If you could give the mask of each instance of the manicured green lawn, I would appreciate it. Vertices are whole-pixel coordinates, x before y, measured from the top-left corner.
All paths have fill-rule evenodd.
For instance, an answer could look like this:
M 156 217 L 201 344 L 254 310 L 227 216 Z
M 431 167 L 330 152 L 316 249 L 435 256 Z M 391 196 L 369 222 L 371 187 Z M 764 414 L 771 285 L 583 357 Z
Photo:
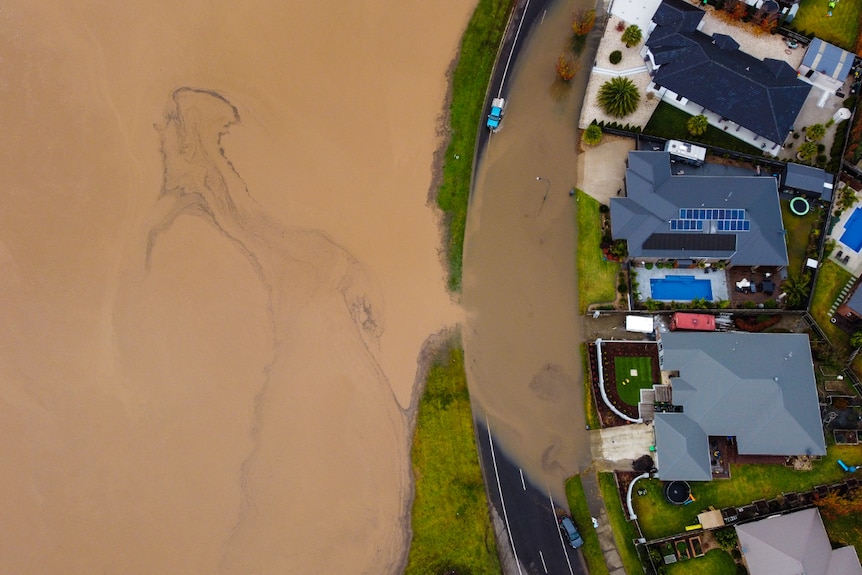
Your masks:
M 607 575 L 609 571 L 602 552 L 596 531 L 592 527 L 591 516 L 587 504 L 583 485 L 580 476 L 576 475 L 568 479 L 565 485 L 567 500 L 574 520 L 582 536 L 584 543 L 582 549 L 590 575 Z
M 412 512 L 413 537 L 405 574 L 432 574 L 453 572 L 495 575 L 501 573 L 475 441 L 472 414 L 466 380 L 463 350 L 454 346 L 439 353 L 430 370 L 425 389 L 418 408 L 417 425 L 413 441 L 412 460 L 415 479 L 415 496 Z
M 598 478 L 601 491 L 612 527 L 617 547 L 621 557 L 626 573 L 633 574 L 642 573 L 643 569 L 633 542 L 640 537 L 635 524 L 626 520 L 617 490 L 615 479 L 613 473 L 599 473 Z
M 665 138 L 701 142 L 712 145 L 757 156 L 762 155 L 762 150 L 745 143 L 738 139 L 713 126 L 709 126 L 706 133 L 700 136 L 692 136 L 688 131 L 686 124 L 692 116 L 680 110 L 665 102 L 661 102 L 658 106 L 644 129 L 644 133 Z
M 602 238 L 600 206 L 599 202 L 581 190 L 576 190 L 578 239 L 577 260 L 578 288 L 580 314 L 584 314 L 590 304 L 613 302 L 616 296 L 616 280 L 620 267 L 619 263 L 606 261 L 600 248 Z
M 667 566 L 665 571 L 666 575 L 733 575 L 736 571 L 736 565 L 731 555 L 722 549 L 712 549 L 701 557 L 677 562 Z
M 600 429 L 600 423 L 593 393 L 592 386 L 591 377 L 589 369 L 587 343 L 581 343 L 581 358 L 584 377 L 584 399 L 585 419 L 587 424 L 592 429 Z
M 637 406 L 640 398 L 640 389 L 652 388 L 652 362 L 650 357 L 622 357 L 615 357 L 614 363 L 615 367 L 617 391 L 624 402 L 632 406 Z M 637 374 L 632 375 L 633 371 Z
M 446 151 L 441 184 L 437 196 L 437 204 L 444 211 L 447 230 L 447 250 L 449 266 L 449 290 L 460 292 L 462 279 L 463 246 L 478 125 L 483 114 L 484 99 L 498 49 L 514 0 L 479 0 L 463 37 L 457 64 L 452 76 L 452 99 L 450 107 L 450 142 Z
M 839 297 L 842 289 L 852 276 L 832 260 L 826 260 L 820 268 L 815 286 L 810 311 L 812 316 L 829 339 L 838 354 L 842 357 L 848 358 L 850 351 L 849 335 L 830 322 L 829 311 L 832 305 Z
M 806 251 L 810 235 L 815 226 L 819 225 L 819 207 L 814 207 L 804 216 L 798 216 L 792 213 L 789 206 L 789 200 L 781 200 L 780 202 L 783 224 L 787 233 L 785 237 L 787 244 L 789 262 L 788 269 L 790 273 L 797 274 L 802 271 L 806 260 Z
M 838 459 L 854 461 L 859 458 L 859 446 L 830 446 L 827 455 L 815 462 L 812 471 L 798 471 L 779 465 L 735 465 L 731 467 L 732 479 L 707 482 L 690 482 L 695 502 L 689 505 L 677 506 L 670 503 L 663 497 L 662 483 L 658 479 L 638 481 L 637 488 L 647 488 L 647 496 L 633 496 L 633 502 L 644 536 L 649 540 L 683 532 L 686 526 L 697 524 L 697 514 L 712 506 L 718 509 L 730 506 L 741 506 L 762 498 L 771 499 L 782 492 L 805 491 L 817 485 L 833 483 L 845 479 L 846 475 L 837 464 Z
M 858 31 L 858 15 L 862 7 L 862 0 L 839 0 L 831 11 L 833 15 L 829 16 L 828 0 L 801 0 L 799 10 L 789 27 L 801 33 L 812 34 L 819 38 L 854 53 Z

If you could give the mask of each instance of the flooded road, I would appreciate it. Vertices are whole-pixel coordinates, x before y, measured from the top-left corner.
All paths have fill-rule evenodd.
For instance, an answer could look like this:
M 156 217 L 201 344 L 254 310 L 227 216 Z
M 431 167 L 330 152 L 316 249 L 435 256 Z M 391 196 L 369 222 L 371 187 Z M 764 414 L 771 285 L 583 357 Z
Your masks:
M 42 1 L 5 4 L 0 11 L 0 57 L 3 63 L 0 210 L 0 456 L 3 460 L 0 547 L 4 573 L 398 573 L 409 543 L 410 429 L 420 354 L 426 338 L 462 319 L 445 290 L 437 215 L 426 205 L 449 67 L 474 2 L 450 0 L 443 5 L 372 0 L 361 3 L 294 3 L 131 2 L 111 4 Z
M 590 455 L 585 429 L 580 352 L 581 326 L 576 297 L 574 199 L 568 195 L 576 180 L 577 121 L 594 46 L 588 46 L 580 61 L 582 69 L 569 85 L 556 82 L 554 65 L 570 38 L 573 11 L 593 7 L 582 0 L 551 1 L 548 12 L 536 22 L 513 71 L 507 91 L 508 106 L 502 131 L 492 135 L 477 171 L 466 240 L 463 302 L 466 314 L 465 347 L 471 396 L 478 417 L 488 422 L 502 448 L 542 491 L 548 486 L 557 500 L 564 500 L 563 480 L 589 465 Z

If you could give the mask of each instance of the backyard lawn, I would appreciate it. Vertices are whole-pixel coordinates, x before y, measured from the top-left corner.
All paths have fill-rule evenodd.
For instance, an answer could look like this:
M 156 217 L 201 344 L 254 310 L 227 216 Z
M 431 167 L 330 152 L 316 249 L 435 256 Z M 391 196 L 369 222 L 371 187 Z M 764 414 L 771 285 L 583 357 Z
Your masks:
M 644 133 L 670 139 L 678 139 L 687 141 L 702 142 L 707 144 L 756 156 L 762 156 L 762 150 L 749 145 L 738 139 L 711 125 L 707 129 L 706 133 L 700 136 L 692 136 L 687 129 L 687 122 L 692 116 L 662 101 L 656 109 L 643 131 Z
M 780 203 L 784 228 L 787 232 L 786 239 L 789 260 L 788 271 L 792 274 L 797 274 L 802 271 L 806 260 L 806 251 L 810 235 L 815 226 L 819 225 L 820 207 L 814 207 L 804 216 L 798 216 L 792 213 L 789 206 L 790 202 L 782 199 Z
M 579 304 L 581 314 L 585 313 L 589 305 L 593 304 L 614 302 L 616 295 L 616 281 L 620 266 L 617 262 L 606 261 L 601 250 L 602 235 L 601 224 L 600 203 L 581 190 L 577 190 L 577 218 L 578 240 L 577 264 Z
M 852 277 L 851 274 L 831 260 L 827 260 L 821 266 L 818 273 L 811 305 L 811 314 L 832 344 L 838 354 L 842 357 L 848 357 L 850 350 L 849 335 L 834 324 L 830 322 L 829 312 L 834 302 L 839 298 L 841 290 Z
M 591 516 L 587 504 L 583 484 L 579 475 L 567 479 L 565 486 L 567 499 L 573 519 L 578 527 L 584 541 L 582 549 L 590 575 L 607 575 L 609 571 L 603 555 L 596 530 L 591 527 Z
M 638 481 L 638 489 L 647 488 L 646 496 L 635 496 L 633 502 L 644 537 L 650 540 L 683 532 L 686 526 L 697 524 L 697 514 L 712 506 L 718 509 L 731 506 L 741 506 L 762 498 L 768 499 L 785 492 L 806 491 L 817 485 L 834 483 L 846 479 L 846 474 L 837 464 L 837 460 L 856 461 L 859 457 L 859 446 L 830 446 L 827 455 L 815 462 L 811 471 L 798 471 L 779 465 L 735 465 L 731 467 L 732 479 L 707 482 L 691 482 L 692 494 L 696 500 L 693 504 L 682 506 L 673 505 L 664 498 L 661 480 L 654 479 Z M 852 543 L 862 543 L 862 527 L 856 525 L 854 534 L 846 539 Z
M 825 0 L 802 0 L 799 4 L 799 11 L 789 27 L 801 33 L 814 35 L 819 38 L 854 53 L 858 32 L 858 15 L 862 5 L 862 0 L 841 0 L 830 10 Z
M 722 549 L 712 549 L 702 557 L 677 562 L 670 565 L 666 566 L 664 573 L 667 575 L 731 575 L 736 573 L 736 566 L 734 560 L 727 552 Z
M 637 406 L 640 399 L 640 389 L 652 388 L 652 362 L 650 357 L 633 357 L 619 356 L 614 358 L 617 390 L 622 401 L 631 406 Z

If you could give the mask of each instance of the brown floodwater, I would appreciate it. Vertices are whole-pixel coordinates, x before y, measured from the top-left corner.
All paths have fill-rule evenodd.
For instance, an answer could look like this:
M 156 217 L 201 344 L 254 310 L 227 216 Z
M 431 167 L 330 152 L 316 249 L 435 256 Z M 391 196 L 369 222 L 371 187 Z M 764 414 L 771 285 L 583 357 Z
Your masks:
M 537 21 L 519 57 L 507 90 L 507 109 L 502 131 L 492 135 L 478 170 L 467 229 L 463 302 L 466 315 L 465 343 L 470 390 L 477 416 L 487 421 L 503 449 L 540 489 L 549 488 L 558 501 L 564 501 L 563 480 L 589 466 L 590 456 L 585 429 L 580 352 L 581 326 L 576 294 L 574 199 L 568 195 L 576 180 L 577 121 L 591 59 L 587 54 L 580 59 L 581 71 L 567 86 L 555 80 L 555 64 L 571 35 L 572 13 L 591 6 L 584 0 L 559 0 Z
M 409 437 L 420 351 L 429 336 L 460 321 L 462 314 L 446 292 L 436 214 L 426 205 L 450 63 L 474 2 L 414 3 L 374 0 L 358 4 L 331 2 L 157 2 L 104 3 L 35 1 L 0 7 L 0 97 L 2 101 L 0 248 L 0 422 L 2 571 L 13 573 L 396 573 L 407 555 L 410 492 Z

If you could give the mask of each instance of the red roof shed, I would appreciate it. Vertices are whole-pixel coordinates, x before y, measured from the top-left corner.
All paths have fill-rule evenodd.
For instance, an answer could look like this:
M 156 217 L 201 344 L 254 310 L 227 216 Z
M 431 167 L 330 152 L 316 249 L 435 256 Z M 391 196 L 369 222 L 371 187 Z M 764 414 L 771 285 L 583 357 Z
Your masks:
M 715 331 L 716 327 L 714 315 L 706 314 L 699 314 L 678 312 L 673 315 L 670 325 L 670 330 L 674 331 L 679 330 L 711 331 Z

